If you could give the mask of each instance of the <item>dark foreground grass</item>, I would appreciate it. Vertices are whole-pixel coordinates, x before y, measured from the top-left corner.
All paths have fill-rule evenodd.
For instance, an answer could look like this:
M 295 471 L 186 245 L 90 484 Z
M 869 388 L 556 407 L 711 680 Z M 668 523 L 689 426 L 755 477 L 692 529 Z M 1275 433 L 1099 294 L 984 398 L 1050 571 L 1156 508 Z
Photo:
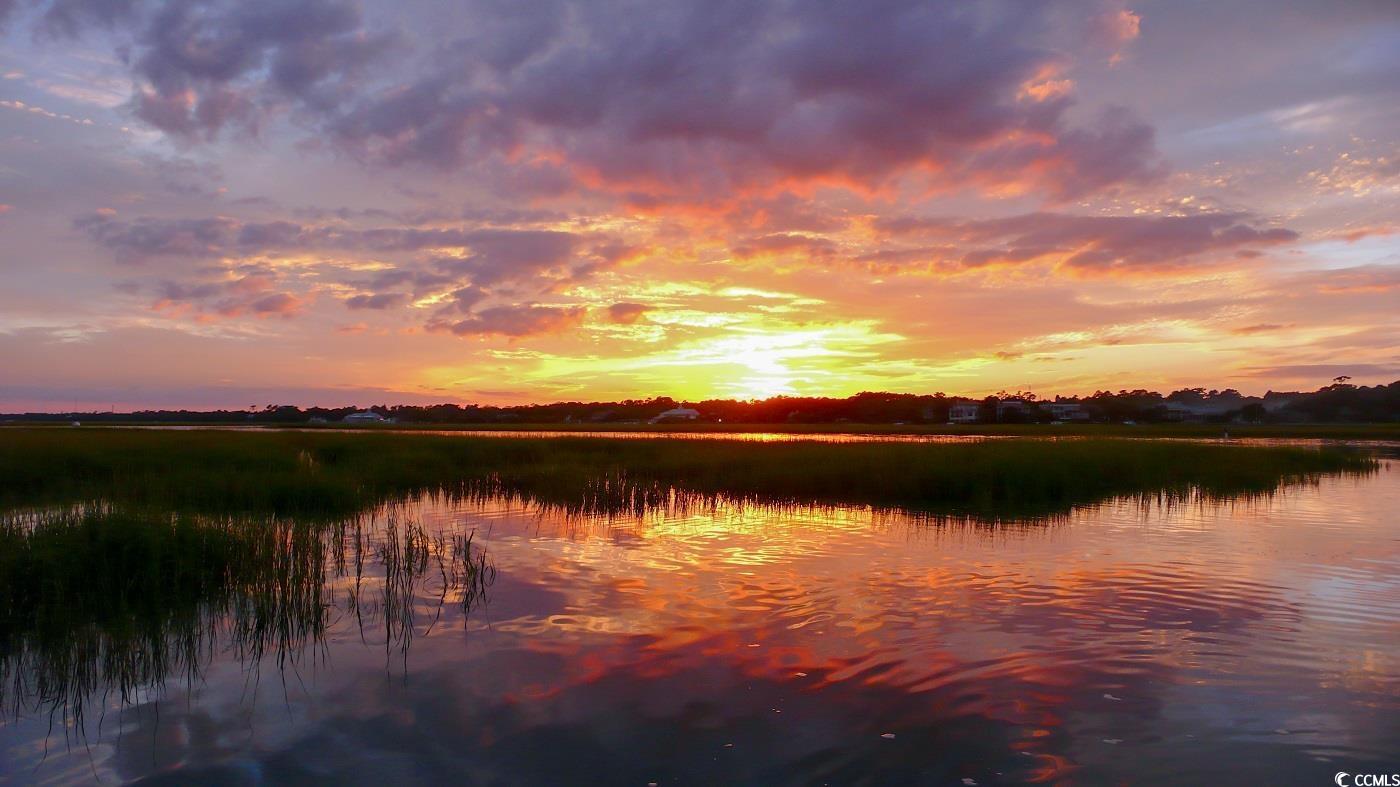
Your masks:
M 0 429 L 0 507 L 97 501 L 181 511 L 325 517 L 347 516 L 395 498 L 422 493 L 469 495 L 505 494 L 572 511 L 603 513 L 641 512 L 683 498 L 790 505 L 853 504 L 921 512 L 1006 518 L 1048 515 L 1120 495 L 1201 495 L 1217 497 L 1265 492 L 1327 473 L 1365 473 L 1377 467 L 1373 459 L 1351 451 L 1171 442 L 1082 439 L 1069 441 L 1001 440 L 967 444 L 854 443 L 633 440 L 579 437 L 521 439 L 368 433 Z
M 85 700 L 99 692 L 115 691 L 125 705 L 139 698 L 138 692 L 158 691 L 173 675 L 193 684 L 215 652 L 229 652 L 253 671 L 269 656 L 280 669 L 294 664 L 321 642 L 336 610 L 350 610 L 362 626 L 383 625 L 385 643 L 406 650 L 413 636 L 419 584 L 427 574 L 441 581 L 437 591 L 469 609 L 483 597 L 495 574 L 484 552 L 473 547 L 471 535 L 432 537 L 418 525 L 390 521 L 367 531 L 362 520 L 320 524 L 273 518 L 219 518 L 142 514 L 105 509 L 0 516 L 0 718 L 46 709 L 68 730 L 82 731 Z M 331 583 L 345 576 L 353 579 L 347 598 L 337 598 Z

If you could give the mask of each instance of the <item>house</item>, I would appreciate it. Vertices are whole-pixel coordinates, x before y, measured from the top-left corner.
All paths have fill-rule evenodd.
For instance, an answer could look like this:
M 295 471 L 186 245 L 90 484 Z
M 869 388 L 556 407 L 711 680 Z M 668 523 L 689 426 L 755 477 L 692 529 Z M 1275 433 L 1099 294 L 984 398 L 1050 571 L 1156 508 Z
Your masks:
M 1054 421 L 1082 421 L 1089 420 L 1089 414 L 1080 403 L 1062 402 L 1041 402 L 1040 408 L 1051 415 Z
M 667 423 L 696 420 L 700 414 L 697 410 L 689 408 L 675 408 L 661 413 L 649 420 L 649 423 Z
M 1206 413 L 1199 409 L 1176 403 L 1168 403 L 1163 409 L 1162 417 L 1164 421 L 1173 423 L 1190 422 L 1204 422 Z
M 949 422 L 954 424 L 963 423 L 977 423 L 980 419 L 981 406 L 977 403 L 953 404 L 949 410 Z
M 395 420 L 386 418 L 378 413 L 373 411 L 362 411 L 346 415 L 342 420 L 343 423 L 393 423 Z
M 998 421 L 1009 421 L 1021 422 L 1030 420 L 1031 407 L 1026 401 L 1019 399 L 1005 399 L 997 402 L 996 409 L 996 416 Z

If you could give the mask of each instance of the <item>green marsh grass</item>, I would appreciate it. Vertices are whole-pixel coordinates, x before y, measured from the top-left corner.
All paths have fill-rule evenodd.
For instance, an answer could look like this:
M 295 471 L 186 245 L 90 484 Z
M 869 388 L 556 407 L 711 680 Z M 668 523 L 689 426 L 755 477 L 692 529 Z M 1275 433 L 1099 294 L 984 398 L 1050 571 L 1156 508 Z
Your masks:
M 763 433 L 828 435 L 832 434 L 1033 437 L 1109 437 L 1143 439 L 1172 438 L 1217 438 L 1227 433 L 1235 438 L 1272 438 L 1307 440 L 1400 441 L 1400 422 L 1358 423 L 1260 424 L 1248 423 L 1141 423 L 1134 425 L 1106 423 L 1020 424 L 907 424 L 843 422 L 831 423 L 725 423 L 704 422 L 659 424 L 610 422 L 596 423 L 446 423 L 410 422 L 389 425 L 332 423 L 323 425 L 287 424 L 262 424 L 258 428 L 271 430 L 290 429 L 388 431 L 542 432 L 602 432 L 656 434 L 732 434 Z M 145 426 L 159 426 L 160 422 L 148 422 Z
M 922 512 L 999 518 L 1050 515 L 1122 495 L 1198 495 L 1217 497 L 1270 492 L 1284 484 L 1315 479 L 1326 473 L 1363 473 L 1375 470 L 1376 461 L 1356 452 L 1289 447 L 1101 439 L 1054 441 L 1009 439 L 957 444 L 632 440 L 589 437 L 510 438 L 374 433 L 0 429 L 0 506 L 63 504 L 90 501 L 177 511 L 270 514 L 308 518 L 342 518 L 403 497 L 426 493 L 473 496 L 503 494 L 545 505 L 589 513 L 642 512 L 684 495 L 764 505 L 850 504 Z

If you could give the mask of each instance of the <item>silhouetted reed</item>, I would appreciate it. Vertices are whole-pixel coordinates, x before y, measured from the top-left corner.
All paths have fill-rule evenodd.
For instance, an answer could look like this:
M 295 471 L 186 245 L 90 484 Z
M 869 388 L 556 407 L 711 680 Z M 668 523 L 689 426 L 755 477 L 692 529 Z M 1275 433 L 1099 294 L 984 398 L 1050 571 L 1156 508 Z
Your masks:
M 125 705 L 178 679 L 192 685 L 215 654 L 225 651 L 255 672 L 265 658 L 282 671 L 316 651 L 340 606 L 358 612 L 358 590 L 364 582 L 380 589 L 379 616 L 359 616 L 362 624 L 384 623 L 386 645 L 406 649 L 412 641 L 417 584 L 435 559 L 443 583 L 439 599 L 459 593 L 466 612 L 483 597 L 495 573 L 483 551 L 473 549 L 470 536 L 429 538 L 420 526 L 391 520 L 368 537 L 362 517 L 331 525 L 276 518 L 201 517 L 134 513 L 100 508 L 0 517 L 0 716 L 46 711 L 70 730 L 85 730 L 85 705 L 93 695 L 115 693 Z M 336 599 L 331 581 L 354 573 L 358 581 L 347 599 Z M 367 560 L 375 576 L 364 576 Z

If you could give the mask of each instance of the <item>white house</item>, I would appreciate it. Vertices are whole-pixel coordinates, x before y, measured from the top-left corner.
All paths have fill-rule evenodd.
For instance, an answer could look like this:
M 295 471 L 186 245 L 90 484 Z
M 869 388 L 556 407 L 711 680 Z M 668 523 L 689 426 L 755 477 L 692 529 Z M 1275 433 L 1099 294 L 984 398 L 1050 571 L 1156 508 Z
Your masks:
M 649 423 L 656 423 L 682 421 L 693 421 L 697 419 L 700 414 L 697 410 L 690 408 L 675 408 L 661 413 L 649 420 Z
M 975 403 L 953 404 L 949 410 L 949 423 L 975 423 L 979 421 L 981 408 L 980 404 Z
M 342 420 L 343 423 L 392 423 L 394 419 L 388 419 L 376 412 L 372 411 L 362 411 L 346 415 Z

